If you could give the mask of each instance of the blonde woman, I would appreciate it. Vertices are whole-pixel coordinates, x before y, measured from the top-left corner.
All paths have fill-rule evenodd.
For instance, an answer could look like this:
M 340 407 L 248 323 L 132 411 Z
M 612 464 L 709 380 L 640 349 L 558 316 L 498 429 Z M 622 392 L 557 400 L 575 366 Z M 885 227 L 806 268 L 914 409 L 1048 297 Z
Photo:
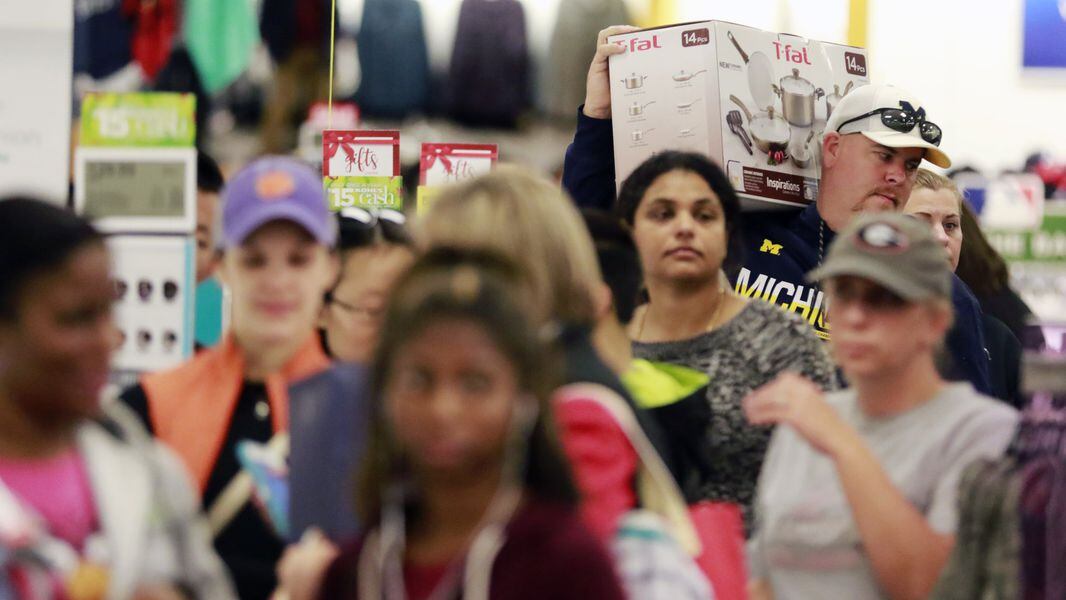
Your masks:
M 919 169 L 911 197 L 904 209 L 905 213 L 926 221 L 931 227 L 935 239 L 945 250 L 952 271 L 957 271 L 963 254 L 965 202 L 959 189 L 951 179 L 924 169 Z M 989 371 L 992 395 L 1017 407 L 1021 407 L 1020 378 L 1020 365 L 1023 345 L 1008 326 L 994 315 L 986 313 L 981 315 L 986 349 L 989 360 Z

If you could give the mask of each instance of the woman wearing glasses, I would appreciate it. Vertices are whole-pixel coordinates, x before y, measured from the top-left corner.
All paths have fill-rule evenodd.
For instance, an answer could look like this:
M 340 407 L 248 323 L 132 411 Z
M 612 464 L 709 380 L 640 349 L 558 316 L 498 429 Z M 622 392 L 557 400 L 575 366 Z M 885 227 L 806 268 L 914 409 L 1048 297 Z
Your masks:
M 969 383 L 947 384 L 937 372 L 934 356 L 952 322 L 950 267 L 926 223 L 896 214 L 863 216 L 837 236 L 822 267 L 812 273 L 810 278 L 826 283 L 833 326 L 832 352 L 853 388 L 827 395 L 798 375 L 786 374 L 749 395 L 744 402 L 748 418 L 754 425 L 777 425 L 760 477 L 756 507 L 757 531 L 748 546 L 754 598 L 926 598 L 951 552 L 957 520 L 956 489 L 960 472 L 974 459 L 1003 452 L 1018 420 L 1016 410 L 976 393 Z
M 336 360 L 329 370 L 294 384 L 290 389 L 291 452 L 289 459 L 290 506 L 288 539 L 297 541 L 312 527 L 328 538 L 337 541 L 348 539 L 358 531 L 358 522 L 350 509 L 353 478 L 365 450 L 368 416 L 367 365 L 376 348 L 383 315 L 393 285 L 415 258 L 402 213 L 386 210 L 374 213 L 358 208 L 348 208 L 336 213 L 339 228 L 338 247 L 341 263 L 340 278 L 326 296 L 319 321 L 320 333 L 326 351 Z
M 328 294 L 320 323 L 327 352 L 335 359 L 344 362 L 366 363 L 373 354 L 390 287 L 414 259 L 411 239 L 405 227 L 404 214 L 394 211 L 384 211 L 373 213 L 357 208 L 343 209 L 337 215 L 339 230 L 338 246 L 341 262 L 340 278 Z

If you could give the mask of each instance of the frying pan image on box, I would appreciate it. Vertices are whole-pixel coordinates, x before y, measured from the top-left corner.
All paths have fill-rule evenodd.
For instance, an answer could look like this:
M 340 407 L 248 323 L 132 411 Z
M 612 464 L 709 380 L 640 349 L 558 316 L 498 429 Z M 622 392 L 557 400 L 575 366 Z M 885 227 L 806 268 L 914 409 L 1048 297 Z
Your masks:
M 734 95 L 729 97 L 743 112 L 748 120 L 748 131 L 753 142 L 759 150 L 769 155 L 779 152 L 785 153 L 791 137 L 791 129 L 787 121 L 775 112 L 772 105 L 766 113 L 758 113 L 754 117 L 744 103 Z
M 746 65 L 750 93 L 759 111 L 767 111 L 774 103 L 775 94 L 773 88 L 773 70 L 772 65 L 768 57 L 759 50 L 749 55 L 743 50 L 730 30 L 726 35 L 736 48 Z

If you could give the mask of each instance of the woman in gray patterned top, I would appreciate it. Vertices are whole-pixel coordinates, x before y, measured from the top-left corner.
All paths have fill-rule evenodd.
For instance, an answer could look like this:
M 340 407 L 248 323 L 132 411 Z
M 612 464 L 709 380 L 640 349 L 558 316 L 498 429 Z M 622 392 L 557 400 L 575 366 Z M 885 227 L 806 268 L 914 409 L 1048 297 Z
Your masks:
M 746 394 L 787 370 L 799 373 L 826 389 L 833 385 L 834 368 L 820 341 L 804 321 L 764 302 L 750 302 L 732 293 L 720 271 L 739 262 L 739 201 L 723 171 L 704 157 L 693 153 L 665 152 L 647 160 L 622 184 L 617 207 L 622 218 L 632 227 L 646 281 L 649 302 L 638 308 L 628 328 L 636 357 L 677 364 L 707 372 L 711 379 L 705 396 L 711 410 L 703 412 L 705 443 L 710 446 L 711 463 L 685 478 L 684 486 L 689 502 L 707 501 L 737 503 L 742 507 L 748 528 L 756 482 L 770 436 L 771 428 L 748 425 L 740 403 Z

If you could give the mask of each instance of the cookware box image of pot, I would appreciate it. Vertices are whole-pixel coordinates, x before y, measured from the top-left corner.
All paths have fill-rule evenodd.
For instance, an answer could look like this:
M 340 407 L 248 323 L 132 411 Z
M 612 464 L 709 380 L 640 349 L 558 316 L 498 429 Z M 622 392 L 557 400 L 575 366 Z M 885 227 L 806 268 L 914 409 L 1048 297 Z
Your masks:
M 642 88 L 647 77 L 646 75 L 641 75 L 639 76 L 633 73 L 629 76 L 624 78 L 622 81 L 627 89 L 637 89 Z
M 635 130 L 630 132 L 631 141 L 635 142 L 639 142 L 643 141 L 646 135 L 652 131 L 654 131 L 654 127 L 650 129 L 642 130 Z
M 632 117 L 638 117 L 643 115 L 647 107 L 655 103 L 655 101 L 648 102 L 643 104 L 639 102 L 634 101 L 627 109 L 628 115 Z
M 849 80 L 842 93 L 838 85 L 834 85 L 834 92 L 826 96 L 826 121 L 830 118 L 833 111 L 836 107 L 841 99 L 849 93 L 854 83 Z
M 816 88 L 813 84 L 799 75 L 799 70 L 793 67 L 792 75 L 781 78 L 779 85 L 774 85 L 773 90 L 781 98 L 784 116 L 789 123 L 798 127 L 810 127 L 815 120 L 815 102 L 826 94 L 821 88 Z
M 726 35 L 736 48 L 746 65 L 750 92 L 758 110 L 763 111 L 768 109 L 774 104 L 773 75 L 772 65 L 768 57 L 759 50 L 749 56 L 741 47 L 730 30 Z
M 800 168 L 806 168 L 812 163 L 813 154 L 810 149 L 810 143 L 815 135 L 815 131 L 810 131 L 805 140 L 790 151 L 791 157 L 794 164 Z
M 787 121 L 782 117 L 774 113 L 773 106 L 765 113 L 760 113 L 754 116 L 738 97 L 731 95 L 729 99 L 739 106 L 748 120 L 748 129 L 751 138 L 759 150 L 769 155 L 778 152 L 783 152 L 787 149 L 791 135 L 791 129 Z

